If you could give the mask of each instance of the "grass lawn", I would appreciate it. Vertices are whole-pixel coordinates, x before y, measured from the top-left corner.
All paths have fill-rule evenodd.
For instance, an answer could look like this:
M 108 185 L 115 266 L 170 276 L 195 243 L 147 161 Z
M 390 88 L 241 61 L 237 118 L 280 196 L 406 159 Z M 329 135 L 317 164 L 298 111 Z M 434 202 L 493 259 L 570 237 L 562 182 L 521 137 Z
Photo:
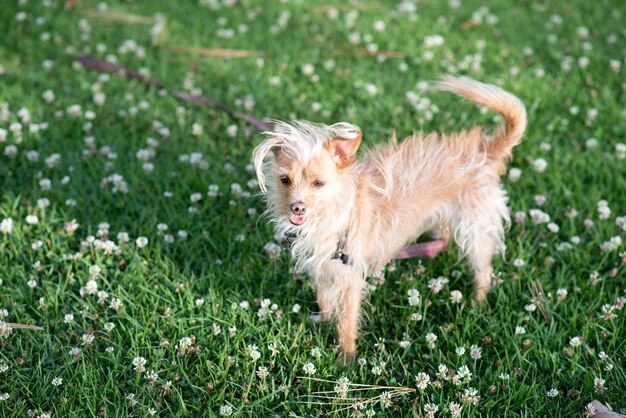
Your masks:
M 115 1 L 7 0 L 0 9 L 0 417 L 297 416 L 464 416 L 583 417 L 592 399 L 626 411 L 626 147 L 625 6 L 618 1 L 393 1 L 338 2 L 249 0 Z M 336 363 L 335 327 L 308 322 L 308 315 L 317 309 L 311 282 L 294 272 L 288 252 L 276 252 L 277 239 L 261 214 L 264 210 L 249 158 L 260 137 L 256 129 L 222 112 L 184 102 L 123 76 L 88 70 L 72 61 L 77 52 L 110 60 L 161 80 L 169 88 L 213 98 L 256 117 L 354 123 L 363 129 L 365 147 L 419 130 L 451 131 L 476 124 L 495 126 L 496 116 L 448 94 L 430 92 L 425 84 L 443 74 L 461 74 L 501 86 L 519 96 L 528 107 L 529 129 L 502 181 L 510 195 L 512 225 L 506 236 L 507 255 L 493 260 L 498 282 L 482 309 L 473 305 L 470 273 L 454 248 L 432 260 L 398 262 L 371 280 L 358 360 L 344 369 Z M 37 324 L 45 330 L 11 329 L 5 323 Z

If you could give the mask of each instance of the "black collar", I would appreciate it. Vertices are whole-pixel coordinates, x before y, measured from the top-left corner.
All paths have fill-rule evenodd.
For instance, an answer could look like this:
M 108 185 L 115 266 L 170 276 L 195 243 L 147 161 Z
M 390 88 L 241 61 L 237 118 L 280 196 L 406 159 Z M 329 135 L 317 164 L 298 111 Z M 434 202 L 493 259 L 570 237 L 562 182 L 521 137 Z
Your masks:
M 345 253 L 345 237 L 346 233 L 344 231 L 341 235 L 338 241 L 337 248 L 331 259 L 339 259 L 344 264 L 348 264 L 349 260 L 349 255 Z M 297 238 L 299 234 L 291 232 L 293 233 L 286 233 L 284 238 L 282 242 L 283 248 L 290 250 L 294 242 Z
M 343 264 L 348 264 L 349 260 L 349 255 L 344 252 L 345 250 L 345 233 L 343 233 L 340 237 L 338 241 L 337 248 L 331 259 L 337 259 L 341 260 Z

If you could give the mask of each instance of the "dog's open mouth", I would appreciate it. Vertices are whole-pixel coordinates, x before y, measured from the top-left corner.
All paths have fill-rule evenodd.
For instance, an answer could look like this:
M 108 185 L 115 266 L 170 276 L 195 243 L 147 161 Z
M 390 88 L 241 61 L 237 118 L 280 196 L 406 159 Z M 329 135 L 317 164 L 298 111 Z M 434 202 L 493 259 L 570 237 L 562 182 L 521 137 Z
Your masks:
M 292 224 L 297 226 L 300 225 L 304 224 L 305 220 L 306 220 L 305 216 L 294 215 L 290 215 L 289 219 Z

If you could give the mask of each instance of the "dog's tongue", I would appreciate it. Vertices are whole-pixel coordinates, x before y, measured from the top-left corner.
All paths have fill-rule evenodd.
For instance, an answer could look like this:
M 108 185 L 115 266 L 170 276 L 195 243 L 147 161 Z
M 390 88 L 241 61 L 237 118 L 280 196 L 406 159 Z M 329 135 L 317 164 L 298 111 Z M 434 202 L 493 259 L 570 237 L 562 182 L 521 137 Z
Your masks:
M 294 225 L 301 225 L 305 222 L 305 218 L 304 216 L 290 215 L 290 222 Z

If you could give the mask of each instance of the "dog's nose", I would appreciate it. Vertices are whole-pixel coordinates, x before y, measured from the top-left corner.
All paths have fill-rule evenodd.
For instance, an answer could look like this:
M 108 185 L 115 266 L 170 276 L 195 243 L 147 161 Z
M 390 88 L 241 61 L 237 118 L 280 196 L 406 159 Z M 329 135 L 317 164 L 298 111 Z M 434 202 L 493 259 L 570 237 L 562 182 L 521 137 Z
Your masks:
M 299 201 L 292 203 L 290 206 L 291 211 L 296 215 L 301 216 L 305 214 L 306 212 L 306 206 L 303 201 Z

